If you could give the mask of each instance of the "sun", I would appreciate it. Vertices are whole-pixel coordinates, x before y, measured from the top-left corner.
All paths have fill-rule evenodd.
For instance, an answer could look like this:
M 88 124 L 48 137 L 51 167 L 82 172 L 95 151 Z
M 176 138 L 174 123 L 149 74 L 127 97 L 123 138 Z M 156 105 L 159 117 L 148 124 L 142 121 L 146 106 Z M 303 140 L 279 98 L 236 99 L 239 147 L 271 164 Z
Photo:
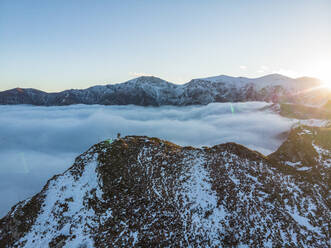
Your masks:
M 311 75 L 313 75 L 321 80 L 325 87 L 330 88 L 331 90 L 331 58 L 329 59 L 322 59 L 315 61 L 312 63 L 311 64 L 311 69 L 310 67 L 311 73 Z
M 325 87 L 331 90 L 331 79 L 325 79 L 323 80 L 322 78 L 322 82 Z
M 327 88 L 331 90 L 331 81 L 324 82 L 323 80 L 323 85 L 326 89 Z

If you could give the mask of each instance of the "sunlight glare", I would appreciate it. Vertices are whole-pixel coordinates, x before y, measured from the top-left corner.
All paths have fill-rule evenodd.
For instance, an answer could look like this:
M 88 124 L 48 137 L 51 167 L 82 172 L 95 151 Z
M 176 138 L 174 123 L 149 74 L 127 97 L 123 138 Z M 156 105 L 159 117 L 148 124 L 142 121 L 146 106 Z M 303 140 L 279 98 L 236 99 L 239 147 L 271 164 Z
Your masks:
M 331 88 L 331 59 L 321 59 L 323 60 L 314 61 L 312 69 L 313 75 L 317 75 L 315 76 L 320 79 L 325 86 L 326 87 Z

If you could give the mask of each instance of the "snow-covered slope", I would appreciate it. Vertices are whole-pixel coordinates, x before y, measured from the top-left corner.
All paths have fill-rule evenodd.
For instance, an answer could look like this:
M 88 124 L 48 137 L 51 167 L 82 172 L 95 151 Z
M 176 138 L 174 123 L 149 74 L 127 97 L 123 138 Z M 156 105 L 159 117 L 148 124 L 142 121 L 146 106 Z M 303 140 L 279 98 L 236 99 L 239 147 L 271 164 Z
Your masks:
M 260 88 L 262 88 L 268 86 L 274 86 L 278 85 L 283 86 L 289 88 L 295 86 L 299 86 L 294 83 L 297 80 L 278 74 L 271 74 L 258 78 L 234 77 L 223 75 L 213 77 L 201 78 L 199 79 L 202 80 L 219 83 L 226 83 L 241 86 L 249 84 L 254 84 Z
M 257 88 L 261 89 L 265 87 L 279 86 L 283 87 L 287 89 L 297 90 L 301 90 L 307 88 L 307 87 L 318 86 L 319 84 L 318 80 L 311 78 L 299 78 L 295 79 L 278 74 L 270 74 L 265 76 L 257 78 L 236 77 L 232 77 L 224 75 L 214 77 L 202 78 L 200 80 L 210 81 L 211 82 L 232 84 L 241 87 L 248 84 L 254 84 Z
M 168 82 L 156 77 L 140 77 L 120 84 L 97 86 L 82 90 L 68 90 L 57 93 L 48 93 L 32 89 L 24 89 L 18 88 L 6 91 L 0 92 L 0 104 L 23 104 L 44 105 L 48 106 L 55 105 L 84 104 L 123 105 L 132 104 L 146 106 L 207 104 L 213 102 L 239 102 L 248 101 L 289 102 L 319 104 L 324 103 L 331 98 L 331 92 L 325 91 L 318 88 L 321 84 L 317 79 L 309 78 L 302 78 L 294 79 L 276 74 L 272 74 L 262 77 L 253 79 L 249 78 L 237 77 L 221 76 L 199 79 L 194 79 L 184 85 L 179 85 Z
M 296 129 L 287 143 L 294 142 L 295 135 L 304 132 L 305 140 L 315 149 L 317 166 L 307 163 L 304 157 L 297 156 L 295 152 L 286 154 L 287 149 L 282 149 L 268 158 L 233 142 L 202 149 L 183 147 L 155 138 L 136 136 L 130 136 L 112 141 L 106 141 L 95 145 L 76 159 L 74 165 L 65 172 L 50 179 L 40 193 L 31 198 L 17 204 L 0 222 L 0 247 L 172 247 L 328 247 L 330 243 L 330 181 L 316 180 L 331 174 L 329 163 L 331 146 L 318 141 L 320 134 L 306 129 Z M 313 172 L 292 165 L 302 163 L 306 166 L 313 166 Z

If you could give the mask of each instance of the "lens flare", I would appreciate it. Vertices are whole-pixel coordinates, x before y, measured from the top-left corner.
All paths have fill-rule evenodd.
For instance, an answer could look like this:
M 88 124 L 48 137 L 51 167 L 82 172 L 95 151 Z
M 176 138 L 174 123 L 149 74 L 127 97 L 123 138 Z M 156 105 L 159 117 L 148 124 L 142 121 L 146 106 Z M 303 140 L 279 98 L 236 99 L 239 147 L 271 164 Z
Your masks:
M 234 110 L 235 111 L 233 106 L 232 103 L 230 105 L 231 113 L 234 114 Z

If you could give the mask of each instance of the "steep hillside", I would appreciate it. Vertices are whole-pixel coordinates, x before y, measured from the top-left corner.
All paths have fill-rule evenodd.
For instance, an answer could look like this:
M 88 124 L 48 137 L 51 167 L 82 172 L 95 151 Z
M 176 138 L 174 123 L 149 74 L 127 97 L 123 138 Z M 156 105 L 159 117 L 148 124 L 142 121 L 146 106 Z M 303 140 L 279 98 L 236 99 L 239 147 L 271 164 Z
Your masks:
M 180 146 L 155 138 L 130 136 L 112 141 L 106 141 L 95 145 L 76 159 L 74 165 L 62 174 L 55 176 L 49 180 L 40 193 L 31 198 L 16 204 L 0 222 L 0 247 L 172 247 L 252 247 L 328 247 L 330 243 L 330 187 L 328 178 L 330 174 L 330 146 L 324 132 L 329 134 L 329 130 L 303 128 L 295 130 L 281 148 L 269 158 L 235 143 L 229 143 L 201 149 Z M 313 176 L 312 180 L 306 180 L 316 174 L 326 179 L 320 182 Z M 313 154 L 313 160 L 304 153 Z M 306 169 L 302 166 L 312 167 L 314 171 Z
M 331 127 L 319 127 L 299 126 L 292 131 L 287 139 L 275 153 L 269 155 L 270 159 L 288 166 L 294 168 L 296 174 L 315 184 L 320 186 L 325 199 L 331 207 L 330 189 L 331 185 Z
M 331 110 L 327 109 L 327 105 L 320 107 L 315 107 L 302 105 L 294 104 L 287 104 L 284 103 L 280 104 L 280 113 L 281 115 L 289 118 L 304 119 L 327 119 L 331 120 Z

